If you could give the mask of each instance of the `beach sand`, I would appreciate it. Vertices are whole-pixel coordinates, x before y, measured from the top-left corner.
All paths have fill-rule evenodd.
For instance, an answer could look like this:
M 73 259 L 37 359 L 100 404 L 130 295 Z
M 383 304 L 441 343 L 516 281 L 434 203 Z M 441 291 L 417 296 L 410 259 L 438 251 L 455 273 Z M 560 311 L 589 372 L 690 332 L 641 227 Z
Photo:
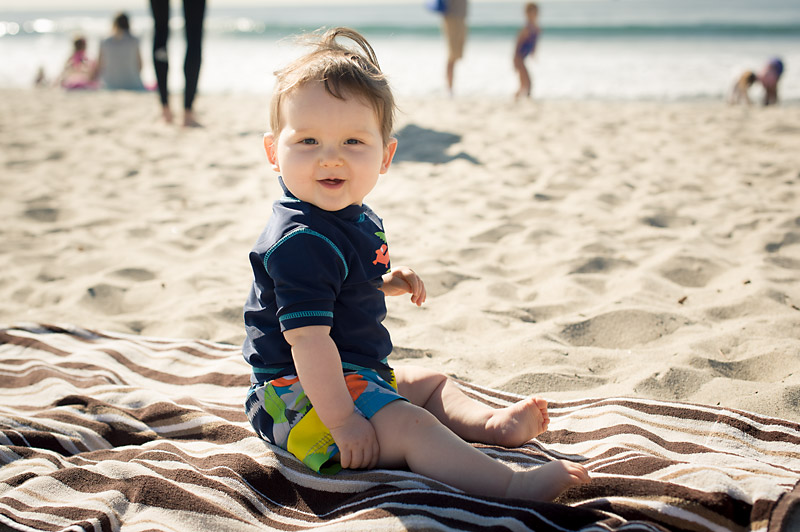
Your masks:
M 400 145 L 395 163 L 366 201 L 384 218 L 393 264 L 413 267 L 427 283 L 429 301 L 419 309 L 403 298 L 391 298 L 386 322 L 396 345 L 392 362 L 421 364 L 482 385 L 523 394 L 538 393 L 552 401 L 593 397 L 629 396 L 727 406 L 800 422 L 800 107 L 732 108 L 721 102 L 684 103 L 551 101 L 514 103 L 503 99 L 401 100 L 397 129 Z M 266 128 L 268 95 L 201 95 L 196 106 L 204 128 L 186 130 L 160 123 L 156 95 L 128 93 L 71 93 L 49 90 L 0 91 L 0 183 L 0 323 L 44 322 L 153 336 L 196 338 L 239 344 L 243 338 L 241 308 L 252 278 L 247 256 L 280 191 L 263 153 L 261 138 Z

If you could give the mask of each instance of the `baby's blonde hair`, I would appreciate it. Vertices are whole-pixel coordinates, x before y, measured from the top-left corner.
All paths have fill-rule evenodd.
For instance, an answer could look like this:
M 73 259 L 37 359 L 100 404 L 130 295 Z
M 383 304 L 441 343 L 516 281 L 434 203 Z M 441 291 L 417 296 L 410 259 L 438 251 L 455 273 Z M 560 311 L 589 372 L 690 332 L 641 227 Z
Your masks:
M 392 132 L 395 109 L 395 101 L 388 83 L 382 72 L 373 49 L 363 36 L 353 29 L 338 27 L 324 32 L 321 36 L 316 32 L 308 37 L 315 49 L 275 72 L 276 81 L 270 105 L 270 128 L 276 136 L 282 127 L 281 104 L 283 99 L 299 88 L 313 82 L 322 82 L 327 92 L 337 98 L 356 97 L 371 105 L 375 110 L 381 130 L 384 144 L 388 143 Z M 344 37 L 354 42 L 361 50 L 353 50 L 336 42 L 337 37 Z

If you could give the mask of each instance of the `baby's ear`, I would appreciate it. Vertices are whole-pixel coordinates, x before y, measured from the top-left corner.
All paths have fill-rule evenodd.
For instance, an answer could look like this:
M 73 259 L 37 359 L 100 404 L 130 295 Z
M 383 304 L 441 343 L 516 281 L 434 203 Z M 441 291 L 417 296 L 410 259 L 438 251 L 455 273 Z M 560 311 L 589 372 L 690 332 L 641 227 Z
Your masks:
M 263 140 L 264 144 L 264 148 L 269 161 L 272 166 L 274 171 L 280 172 L 279 164 L 277 157 L 277 144 L 274 135 L 271 133 L 266 133 Z
M 389 141 L 385 147 L 380 172 L 381 175 L 387 172 L 392 162 L 394 156 L 396 152 L 398 142 L 396 138 L 390 138 Z

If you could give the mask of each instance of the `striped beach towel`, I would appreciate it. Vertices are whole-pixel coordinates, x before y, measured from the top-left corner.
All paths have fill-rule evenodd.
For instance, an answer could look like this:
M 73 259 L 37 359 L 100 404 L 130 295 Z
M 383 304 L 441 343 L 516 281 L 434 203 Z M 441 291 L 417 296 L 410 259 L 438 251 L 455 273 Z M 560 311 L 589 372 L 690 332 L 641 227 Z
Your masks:
M 139 531 L 364 530 L 674 531 L 791 531 L 800 493 L 800 426 L 792 422 L 723 408 L 642 399 L 606 398 L 551 404 L 551 430 L 518 450 L 479 445 L 484 452 L 515 467 L 531 467 L 556 458 L 579 460 L 592 471 L 592 483 L 568 490 L 553 504 L 473 497 L 405 470 L 345 471 L 333 477 L 318 476 L 284 452 L 255 437 L 242 408 L 249 373 L 237 346 L 204 341 L 161 339 L 39 324 L 25 324 L 0 330 L 0 530 Z M 498 407 L 519 400 L 518 396 L 462 382 L 465 392 L 481 401 Z

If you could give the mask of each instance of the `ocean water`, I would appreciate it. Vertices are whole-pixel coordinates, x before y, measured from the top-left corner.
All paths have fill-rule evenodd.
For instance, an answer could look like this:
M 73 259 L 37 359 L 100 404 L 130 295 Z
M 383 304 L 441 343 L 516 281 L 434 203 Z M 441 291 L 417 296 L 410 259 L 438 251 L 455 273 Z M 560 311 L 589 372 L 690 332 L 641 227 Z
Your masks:
M 536 53 L 527 63 L 534 79 L 534 98 L 550 99 L 678 100 L 723 99 L 737 76 L 746 69 L 759 70 L 771 57 L 781 57 L 786 65 L 779 92 L 783 102 L 800 103 L 800 3 L 796 0 L 540 0 L 541 34 Z M 376 1 L 357 5 L 331 1 L 312 6 L 237 7 L 230 2 L 220 6 L 212 0 L 208 6 L 200 86 L 200 93 L 268 93 L 272 86 L 272 72 L 300 53 L 290 36 L 324 26 L 347 25 L 359 30 L 372 42 L 383 68 L 400 96 L 444 95 L 445 45 L 439 29 L 440 17 L 424 8 L 424 1 L 396 3 Z M 72 36 L 80 32 L 89 39 L 89 53 L 95 55 L 99 40 L 109 32 L 114 10 L 26 11 L 22 7 L 0 11 L 0 87 L 30 87 L 40 67 L 50 79 L 56 76 L 70 52 Z M 511 96 L 518 85 L 511 61 L 515 36 L 522 23 L 522 2 L 473 2 L 468 15 L 469 35 L 464 58 L 457 66 L 456 93 L 465 95 Z M 141 37 L 145 82 L 153 83 L 151 54 L 152 30 L 149 12 L 144 7 L 130 10 L 134 34 Z M 182 18 L 176 1 L 170 43 L 170 86 L 173 93 L 182 90 Z M 758 99 L 761 89 L 755 86 L 750 94 Z

